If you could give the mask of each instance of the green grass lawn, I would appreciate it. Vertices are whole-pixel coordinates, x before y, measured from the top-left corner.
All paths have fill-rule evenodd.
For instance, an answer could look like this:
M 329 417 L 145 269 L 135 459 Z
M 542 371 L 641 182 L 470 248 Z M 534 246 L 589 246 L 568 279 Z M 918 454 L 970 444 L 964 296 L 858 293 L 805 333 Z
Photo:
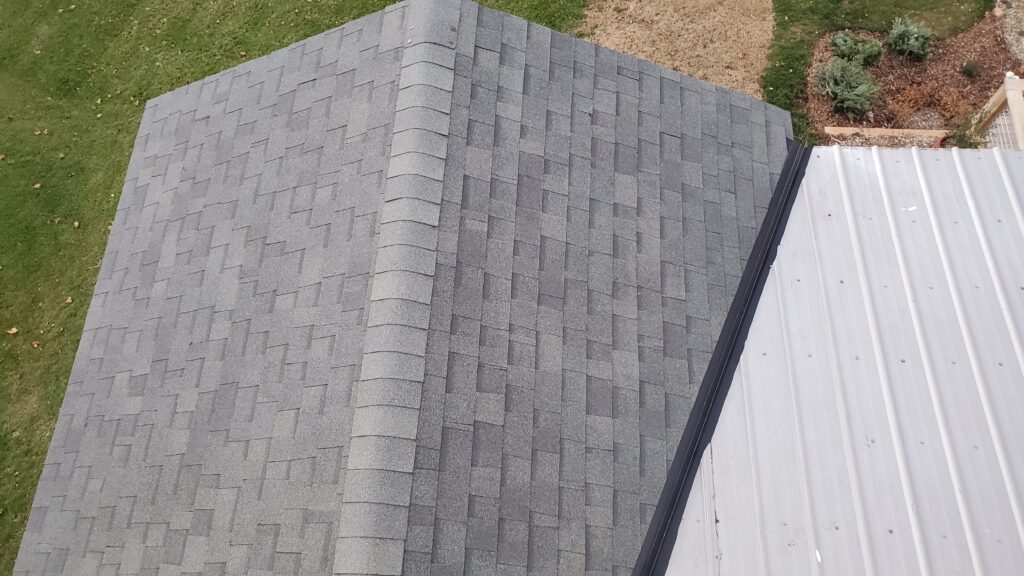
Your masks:
M 151 97 L 383 8 L 390 0 L 1 0 L 0 5 L 0 153 L 6 158 L 0 161 L 0 330 L 17 327 L 17 335 L 0 334 L 0 574 L 10 573 L 64 391 L 107 238 L 107 223 L 113 218 L 144 102 Z M 580 19 L 587 0 L 483 0 L 487 4 L 560 30 L 568 30 Z
M 798 138 L 807 139 L 807 120 L 801 109 L 806 93 L 806 78 L 814 43 L 825 32 L 850 28 L 886 32 L 895 17 L 906 17 L 929 26 L 942 37 L 962 31 L 980 19 L 993 5 L 993 0 L 774 0 L 776 26 L 768 67 L 761 81 L 766 101 L 793 112 L 794 129 Z

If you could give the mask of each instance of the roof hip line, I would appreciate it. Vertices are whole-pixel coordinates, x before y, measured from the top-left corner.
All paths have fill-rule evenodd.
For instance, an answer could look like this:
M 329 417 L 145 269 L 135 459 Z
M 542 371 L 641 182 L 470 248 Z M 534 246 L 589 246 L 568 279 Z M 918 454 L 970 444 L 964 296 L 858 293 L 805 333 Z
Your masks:
M 386 176 L 379 223 L 378 254 L 370 293 L 366 334 L 355 398 L 347 475 L 343 492 L 345 521 L 339 527 L 333 572 L 337 574 L 402 574 L 420 410 L 420 394 L 425 378 L 426 339 L 433 288 L 444 169 L 447 158 L 447 130 L 440 134 L 435 127 L 450 123 L 456 39 L 462 0 L 410 0 L 404 7 L 403 46 L 396 117 L 390 138 L 392 153 Z M 402 487 L 400 501 L 378 489 L 380 485 L 397 485 Z

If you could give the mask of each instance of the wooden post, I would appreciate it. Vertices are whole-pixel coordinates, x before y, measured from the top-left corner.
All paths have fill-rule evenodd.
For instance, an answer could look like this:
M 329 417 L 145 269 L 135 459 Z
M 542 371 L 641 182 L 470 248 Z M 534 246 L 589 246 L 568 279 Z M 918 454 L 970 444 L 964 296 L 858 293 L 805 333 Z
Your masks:
M 978 132 L 986 132 L 996 118 L 1002 111 L 1006 105 L 1006 86 L 1004 82 L 983 107 L 980 113 L 980 120 L 977 125 Z
M 1024 81 L 1015 77 L 1007 77 L 1004 82 L 1006 94 L 1007 105 L 1009 109 L 1011 121 L 1011 126 L 1014 132 L 1015 140 L 1018 149 L 1024 149 Z

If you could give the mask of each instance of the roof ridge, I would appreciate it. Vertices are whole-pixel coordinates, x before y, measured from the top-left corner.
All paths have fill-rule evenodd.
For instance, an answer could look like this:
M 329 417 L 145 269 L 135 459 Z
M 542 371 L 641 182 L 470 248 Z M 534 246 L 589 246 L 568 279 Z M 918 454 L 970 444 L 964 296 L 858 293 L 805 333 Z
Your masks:
M 455 50 L 462 0 L 410 0 L 404 5 L 403 51 L 398 82 L 398 96 L 380 216 L 373 279 L 370 290 L 366 330 L 355 397 L 347 471 L 343 493 L 346 522 L 339 527 L 333 572 L 343 574 L 401 574 L 402 570 L 426 360 L 427 335 L 434 284 L 443 183 L 448 150 L 447 143 L 454 84 Z

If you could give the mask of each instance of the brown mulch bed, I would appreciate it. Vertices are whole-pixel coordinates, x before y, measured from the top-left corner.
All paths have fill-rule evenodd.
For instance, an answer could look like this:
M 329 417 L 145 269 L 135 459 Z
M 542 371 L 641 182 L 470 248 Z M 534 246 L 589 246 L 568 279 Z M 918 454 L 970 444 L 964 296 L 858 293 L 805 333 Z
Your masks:
M 970 29 L 955 36 L 933 41 L 933 54 L 923 62 L 912 62 L 887 51 L 876 66 L 867 68 L 879 86 L 879 103 L 865 122 L 855 122 L 831 110 L 831 102 L 814 89 L 814 68 L 827 61 L 832 55 L 828 43 L 832 33 L 820 39 L 814 50 L 809 78 L 807 111 L 813 132 L 827 141 L 821 129 L 827 126 L 857 126 L 887 128 L 944 129 L 953 123 L 963 122 L 979 110 L 1000 86 L 1006 71 L 1020 72 L 1020 64 L 1010 51 L 1002 34 L 1000 19 L 990 14 Z M 959 71 L 967 61 L 976 61 L 980 70 L 975 78 L 968 78 Z M 884 35 L 857 31 L 861 35 L 885 41 Z

